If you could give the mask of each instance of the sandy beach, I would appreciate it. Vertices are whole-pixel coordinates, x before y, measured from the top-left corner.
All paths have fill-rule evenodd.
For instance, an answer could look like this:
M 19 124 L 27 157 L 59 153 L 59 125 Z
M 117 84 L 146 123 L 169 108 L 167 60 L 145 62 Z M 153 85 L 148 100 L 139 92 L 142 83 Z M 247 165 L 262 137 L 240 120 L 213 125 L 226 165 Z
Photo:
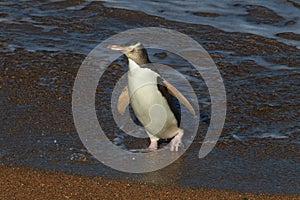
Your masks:
M 251 200 L 293 200 L 300 199 L 300 195 L 263 194 L 259 194 L 245 193 L 233 191 L 208 189 L 195 189 L 187 187 L 171 187 L 139 182 L 134 182 L 122 180 L 107 179 L 100 177 L 86 177 L 59 172 L 42 170 L 33 168 L 25 167 L 10 166 L 0 165 L 0 192 L 0 199 L 204 199 L 219 200 L 223 199 L 230 200 Z

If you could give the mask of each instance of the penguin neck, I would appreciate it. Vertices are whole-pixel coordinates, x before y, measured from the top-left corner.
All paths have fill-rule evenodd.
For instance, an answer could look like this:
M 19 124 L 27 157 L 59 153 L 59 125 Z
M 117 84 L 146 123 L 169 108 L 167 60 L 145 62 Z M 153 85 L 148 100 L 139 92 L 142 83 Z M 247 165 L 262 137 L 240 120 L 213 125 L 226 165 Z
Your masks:
M 135 58 L 134 59 L 135 62 L 142 67 L 142 66 L 146 64 L 151 63 L 147 55 L 143 55 L 143 56 Z
M 129 69 L 129 71 L 132 71 L 136 69 L 141 68 L 141 66 L 136 63 L 136 62 L 129 58 L 128 60 L 129 64 L 128 63 Z

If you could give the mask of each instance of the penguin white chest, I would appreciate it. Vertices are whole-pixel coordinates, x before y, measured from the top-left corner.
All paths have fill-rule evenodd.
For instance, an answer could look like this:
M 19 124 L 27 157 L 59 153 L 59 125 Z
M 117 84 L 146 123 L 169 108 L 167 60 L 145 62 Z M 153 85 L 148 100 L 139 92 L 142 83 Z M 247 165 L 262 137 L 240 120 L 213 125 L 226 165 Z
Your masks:
M 142 68 L 140 67 L 135 63 L 134 62 L 133 65 L 137 65 L 138 66 L 130 66 L 130 70 L 128 74 L 128 82 L 130 99 L 131 103 L 141 104 L 143 104 L 138 106 L 139 110 L 143 109 L 143 108 L 147 109 L 147 107 L 148 107 L 156 103 L 156 104 L 163 100 L 160 98 L 163 98 L 157 87 L 157 78 L 159 75 L 153 71 L 147 68 Z M 133 63 L 131 63 L 129 62 L 129 65 Z
M 147 68 L 142 68 L 138 66 L 135 62 L 129 60 L 129 66 L 130 70 L 128 74 L 128 82 L 130 99 L 130 103 L 133 109 L 136 116 L 142 124 L 143 124 L 147 131 L 153 134 L 161 135 L 161 137 L 167 137 L 170 135 L 167 130 L 172 130 L 177 127 L 177 121 L 169 106 L 167 101 L 159 90 L 157 86 L 157 78 L 159 74 Z

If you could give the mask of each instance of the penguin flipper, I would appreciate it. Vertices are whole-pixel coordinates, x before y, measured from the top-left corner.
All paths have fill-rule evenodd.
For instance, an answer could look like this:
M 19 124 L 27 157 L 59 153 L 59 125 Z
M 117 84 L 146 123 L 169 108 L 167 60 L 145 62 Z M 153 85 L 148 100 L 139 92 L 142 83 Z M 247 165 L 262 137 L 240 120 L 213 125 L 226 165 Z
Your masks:
M 125 111 L 127 106 L 129 103 L 130 99 L 129 95 L 128 86 L 126 86 L 123 90 L 118 99 L 117 105 L 117 109 L 120 114 L 123 115 Z
M 195 115 L 195 111 L 191 104 L 190 103 L 175 87 L 165 80 L 163 80 L 163 82 L 167 88 L 170 93 L 174 96 L 182 103 L 183 103 L 192 114 Z

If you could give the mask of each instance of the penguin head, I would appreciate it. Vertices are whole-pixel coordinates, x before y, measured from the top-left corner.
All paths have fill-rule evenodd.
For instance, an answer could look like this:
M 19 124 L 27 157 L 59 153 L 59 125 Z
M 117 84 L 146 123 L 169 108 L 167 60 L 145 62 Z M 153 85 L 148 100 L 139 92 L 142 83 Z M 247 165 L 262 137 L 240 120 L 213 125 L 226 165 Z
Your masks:
M 140 65 L 150 63 L 147 52 L 143 45 L 139 42 L 136 42 L 136 43 L 125 45 L 110 45 L 106 48 L 108 48 L 112 50 L 116 50 L 121 52 L 126 55 L 128 59 L 130 59 L 134 61 L 138 64 Z

